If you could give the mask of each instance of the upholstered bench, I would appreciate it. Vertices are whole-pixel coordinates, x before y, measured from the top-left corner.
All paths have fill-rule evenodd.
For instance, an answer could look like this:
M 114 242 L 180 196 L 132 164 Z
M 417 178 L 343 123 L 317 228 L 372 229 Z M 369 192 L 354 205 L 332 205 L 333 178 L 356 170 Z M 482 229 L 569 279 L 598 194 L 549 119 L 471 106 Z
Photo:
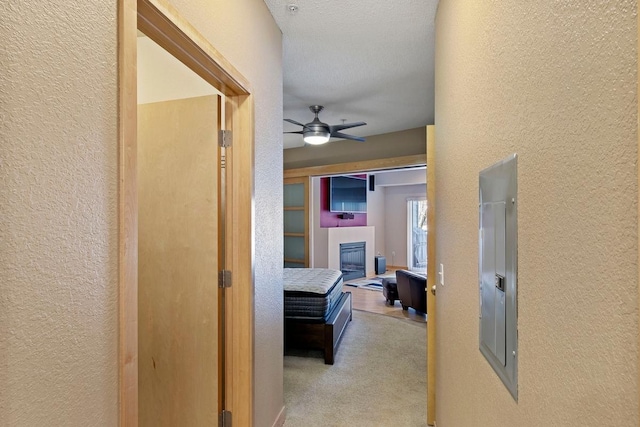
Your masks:
M 391 277 L 382 279 L 383 295 L 386 299 L 386 300 L 390 305 L 394 305 L 395 300 L 399 299 L 397 288 L 397 279 L 394 277 Z

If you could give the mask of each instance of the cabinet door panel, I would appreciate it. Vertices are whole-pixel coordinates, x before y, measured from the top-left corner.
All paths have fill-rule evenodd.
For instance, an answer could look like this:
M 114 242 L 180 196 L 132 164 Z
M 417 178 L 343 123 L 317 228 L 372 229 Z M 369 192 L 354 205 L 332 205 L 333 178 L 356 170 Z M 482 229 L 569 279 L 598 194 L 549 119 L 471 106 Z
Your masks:
M 305 189 L 303 183 L 298 183 L 294 184 L 285 184 L 284 189 L 284 207 L 299 207 L 304 206 L 305 202 Z
M 285 210 L 284 213 L 284 233 L 305 233 L 305 214 L 304 210 Z
M 284 180 L 284 186 L 283 197 L 284 201 L 283 214 L 284 238 L 284 267 L 309 267 L 309 212 L 308 208 L 309 188 L 309 177 Z

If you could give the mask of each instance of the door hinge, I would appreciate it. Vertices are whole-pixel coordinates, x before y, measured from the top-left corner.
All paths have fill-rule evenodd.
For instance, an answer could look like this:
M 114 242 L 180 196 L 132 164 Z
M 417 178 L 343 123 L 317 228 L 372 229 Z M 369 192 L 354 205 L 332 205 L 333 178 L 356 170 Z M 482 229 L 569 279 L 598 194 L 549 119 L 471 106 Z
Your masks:
M 220 413 L 219 418 L 219 427 L 232 427 L 232 414 L 230 411 L 224 410 Z
M 227 288 L 231 287 L 232 283 L 232 276 L 231 271 L 227 270 L 221 270 L 223 271 L 219 271 L 219 288 Z
M 233 135 L 231 130 L 219 130 L 219 146 L 222 147 L 228 147 L 232 146 Z

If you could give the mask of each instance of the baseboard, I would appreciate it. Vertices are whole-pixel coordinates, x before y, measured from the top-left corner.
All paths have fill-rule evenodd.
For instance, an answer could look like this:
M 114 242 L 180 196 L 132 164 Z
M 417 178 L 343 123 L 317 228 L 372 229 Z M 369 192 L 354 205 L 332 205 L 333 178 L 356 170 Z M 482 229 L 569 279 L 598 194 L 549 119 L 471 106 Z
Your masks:
M 396 266 L 388 265 L 387 267 L 387 271 L 390 270 L 408 270 L 408 267 L 406 266 Z
M 283 406 L 280 412 L 273 425 L 273 427 L 282 427 L 284 424 L 286 417 L 286 411 L 284 406 Z

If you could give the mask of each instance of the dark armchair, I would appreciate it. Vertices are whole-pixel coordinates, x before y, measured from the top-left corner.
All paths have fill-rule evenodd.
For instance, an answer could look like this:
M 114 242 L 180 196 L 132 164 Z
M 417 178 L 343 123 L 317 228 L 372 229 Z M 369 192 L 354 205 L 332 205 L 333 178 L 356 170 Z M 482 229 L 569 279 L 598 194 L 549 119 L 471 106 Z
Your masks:
M 406 310 L 410 307 L 425 314 L 427 310 L 426 305 L 426 276 L 408 271 L 404 270 L 397 270 L 396 273 L 397 288 L 398 298 L 400 299 L 403 309 Z

